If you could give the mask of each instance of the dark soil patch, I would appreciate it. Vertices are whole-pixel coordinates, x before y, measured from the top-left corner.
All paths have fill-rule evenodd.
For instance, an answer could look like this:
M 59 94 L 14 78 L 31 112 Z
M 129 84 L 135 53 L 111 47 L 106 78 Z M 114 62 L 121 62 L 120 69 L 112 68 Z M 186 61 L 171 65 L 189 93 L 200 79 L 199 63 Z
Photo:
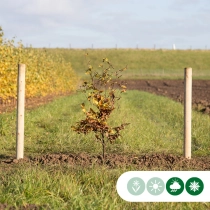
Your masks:
M 99 155 L 91 155 L 84 153 L 78 154 L 50 154 L 34 157 L 36 158 L 26 158 L 18 160 L 16 159 L 10 159 L 2 160 L 0 165 L 6 165 L 21 164 L 30 163 L 36 165 L 56 165 L 67 164 L 73 167 L 81 166 L 86 168 L 95 165 L 104 165 L 108 167 L 108 168 L 127 167 L 133 168 L 137 170 L 202 170 L 200 171 L 210 170 L 210 157 L 196 157 L 191 159 L 187 159 L 181 156 L 170 154 L 160 154 L 134 155 L 112 154 L 107 154 L 103 164 L 103 158 Z
M 184 102 L 184 80 L 126 80 L 128 90 L 139 90 L 148 92 L 159 95 L 165 96 L 182 103 Z M 192 101 L 193 107 L 197 110 L 210 115 L 210 80 L 193 80 L 192 85 Z

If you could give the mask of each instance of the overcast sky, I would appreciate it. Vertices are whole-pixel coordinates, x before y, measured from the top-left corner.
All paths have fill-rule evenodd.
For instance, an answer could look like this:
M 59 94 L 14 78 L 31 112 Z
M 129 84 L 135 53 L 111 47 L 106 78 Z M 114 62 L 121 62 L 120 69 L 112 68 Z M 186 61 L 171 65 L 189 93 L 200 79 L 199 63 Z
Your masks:
M 182 49 L 197 48 L 201 49 L 210 48 L 210 0 L 0 0 L 0 24 L 5 32 L 5 37 L 10 39 L 15 36 L 17 40 L 21 40 L 25 46 L 30 44 L 34 47 L 44 47 L 87 48 L 103 48 L 119 48 L 155 48 L 172 48 L 173 43 L 177 48 Z

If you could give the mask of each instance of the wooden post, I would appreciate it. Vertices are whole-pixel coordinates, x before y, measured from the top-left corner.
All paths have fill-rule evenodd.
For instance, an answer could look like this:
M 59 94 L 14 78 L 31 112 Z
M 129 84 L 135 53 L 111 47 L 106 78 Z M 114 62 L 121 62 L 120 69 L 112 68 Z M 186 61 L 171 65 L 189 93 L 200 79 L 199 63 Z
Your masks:
M 25 64 L 18 64 L 18 72 L 17 91 L 17 115 L 16 134 L 16 158 L 19 159 L 24 157 L 24 115 L 25 97 Z
M 192 68 L 185 68 L 184 71 L 184 88 L 185 86 L 184 95 L 184 154 L 185 158 L 191 159 L 191 121 L 192 97 Z

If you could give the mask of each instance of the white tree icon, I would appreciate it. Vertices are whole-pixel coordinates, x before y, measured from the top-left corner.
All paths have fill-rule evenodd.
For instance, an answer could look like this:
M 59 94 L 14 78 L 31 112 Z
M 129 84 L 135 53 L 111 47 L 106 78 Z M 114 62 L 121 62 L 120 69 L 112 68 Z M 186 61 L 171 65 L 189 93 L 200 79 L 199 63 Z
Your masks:
M 135 180 L 133 183 L 133 187 L 132 188 L 134 192 L 137 192 L 140 188 L 140 184 L 138 180 Z

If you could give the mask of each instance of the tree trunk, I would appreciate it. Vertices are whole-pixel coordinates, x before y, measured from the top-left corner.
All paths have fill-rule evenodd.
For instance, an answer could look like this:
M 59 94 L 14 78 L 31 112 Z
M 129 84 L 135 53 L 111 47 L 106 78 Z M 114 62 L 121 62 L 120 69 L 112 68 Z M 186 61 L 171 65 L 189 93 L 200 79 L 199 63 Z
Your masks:
M 105 144 L 103 139 L 103 145 L 102 143 L 103 151 L 103 159 L 105 159 Z
M 104 164 L 105 156 L 105 145 L 104 134 L 102 134 L 102 154 L 103 162 Z

